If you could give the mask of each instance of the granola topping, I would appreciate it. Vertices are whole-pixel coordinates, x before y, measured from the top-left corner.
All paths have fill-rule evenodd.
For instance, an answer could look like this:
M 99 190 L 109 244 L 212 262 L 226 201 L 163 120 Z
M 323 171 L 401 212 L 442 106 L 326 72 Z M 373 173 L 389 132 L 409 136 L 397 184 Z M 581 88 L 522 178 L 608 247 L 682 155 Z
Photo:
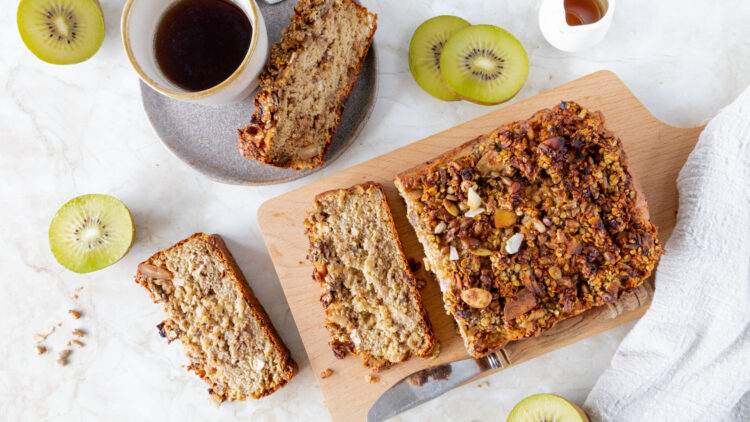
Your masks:
M 430 268 L 439 278 L 446 308 L 456 319 L 470 353 L 481 357 L 511 340 L 537 335 L 560 320 L 617 299 L 638 286 L 649 276 L 663 250 L 657 238 L 657 229 L 649 220 L 645 204 L 634 184 L 620 140 L 605 128 L 603 114 L 589 111 L 574 102 L 564 102 L 553 109 L 541 110 L 528 120 L 505 125 L 434 162 L 399 176 L 396 183 L 408 206 L 408 216 L 425 248 Z

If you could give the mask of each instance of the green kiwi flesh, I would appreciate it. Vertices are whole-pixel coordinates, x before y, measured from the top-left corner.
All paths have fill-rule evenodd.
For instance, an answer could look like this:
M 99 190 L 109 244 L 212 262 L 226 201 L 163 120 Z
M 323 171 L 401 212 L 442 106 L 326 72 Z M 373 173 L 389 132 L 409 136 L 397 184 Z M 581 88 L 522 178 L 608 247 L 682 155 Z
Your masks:
M 46 62 L 54 64 L 72 64 L 81 62 L 86 60 L 95 54 L 101 46 L 105 32 L 104 20 L 99 4 L 94 0 L 22 0 L 19 5 L 17 13 L 17 22 L 20 34 L 27 48 L 40 59 Z
M 440 61 L 443 78 L 452 92 L 465 99 L 482 104 L 496 104 L 509 100 L 521 89 L 528 75 L 528 58 L 525 50 L 519 41 L 504 29 L 491 25 L 475 25 L 460 30 L 453 35 L 444 46 Z
M 450 101 L 461 99 L 452 93 L 445 85 L 440 69 L 440 58 L 443 46 L 454 33 L 461 29 L 470 26 L 470 23 L 459 17 L 446 15 L 442 15 L 430 19 L 422 23 L 416 30 L 411 40 L 409 48 L 409 66 L 412 74 L 418 84 L 429 94 L 440 99 Z
M 582 410 L 575 404 L 559 396 L 550 394 L 538 394 L 527 397 L 516 405 L 512 410 L 507 418 L 507 422 L 546 422 L 550 421 L 561 422 L 589 422 L 588 418 Z
M 134 240 L 135 228 L 132 217 L 128 209 L 122 202 L 111 196 L 98 194 L 90 194 L 77 197 L 64 204 L 53 217 L 49 230 L 49 240 L 52 253 L 60 264 L 72 271 L 79 273 L 85 273 L 101 269 L 119 261 L 129 250 Z

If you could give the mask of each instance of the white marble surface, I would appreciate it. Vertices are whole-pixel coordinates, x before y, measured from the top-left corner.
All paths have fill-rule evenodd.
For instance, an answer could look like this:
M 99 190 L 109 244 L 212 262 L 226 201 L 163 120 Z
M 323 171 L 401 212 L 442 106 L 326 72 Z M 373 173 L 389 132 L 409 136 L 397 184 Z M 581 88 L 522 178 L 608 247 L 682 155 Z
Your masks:
M 25 49 L 16 30 L 15 1 L 6 0 L 0 16 L 0 189 L 0 267 L 3 271 L 0 303 L 0 419 L 12 421 L 111 420 L 252 420 L 256 421 L 327 420 L 328 415 L 258 229 L 255 212 L 263 200 L 495 109 L 466 103 L 443 103 L 424 94 L 409 75 L 406 54 L 411 33 L 421 21 L 438 14 L 457 14 L 474 23 L 492 23 L 506 28 L 517 36 L 530 53 L 530 75 L 517 100 L 602 68 L 614 70 L 657 117 L 678 127 L 703 124 L 750 83 L 750 2 L 739 0 L 717 2 L 673 0 L 620 0 L 611 30 L 602 43 L 588 52 L 569 54 L 556 51 L 544 41 L 536 24 L 536 2 L 507 0 L 433 1 L 362 0 L 365 5 L 379 14 L 380 89 L 372 117 L 354 146 L 327 169 L 295 183 L 266 187 L 227 186 L 211 182 L 172 156 L 154 135 L 141 107 L 136 75 L 128 66 L 119 35 L 119 17 L 124 0 L 102 0 L 108 32 L 100 53 L 83 64 L 60 68 L 40 62 Z M 154 328 L 163 314 L 131 280 L 138 261 L 197 230 L 222 234 L 302 369 L 288 386 L 267 399 L 214 407 L 208 403 L 205 384 L 179 366 L 186 363 L 178 343 L 167 345 Z M 401 416 L 398 420 L 502 421 L 518 399 L 536 392 L 556 392 L 581 403 L 630 326 L 624 326 L 487 378 L 489 386 L 469 385 Z M 111 194 L 123 200 L 132 210 L 138 231 L 132 251 L 118 264 L 88 275 L 73 274 L 59 266 L 49 251 L 47 235 L 49 221 L 58 207 L 73 196 L 95 192 Z M 76 325 L 88 331 L 85 349 L 73 351 L 68 367 L 58 367 L 52 355 L 35 356 L 30 336 L 56 322 L 64 322 L 48 343 L 58 351 Z M 65 313 L 70 308 L 82 309 L 84 317 L 74 323 Z M 71 298 L 78 286 L 84 286 L 77 301 Z

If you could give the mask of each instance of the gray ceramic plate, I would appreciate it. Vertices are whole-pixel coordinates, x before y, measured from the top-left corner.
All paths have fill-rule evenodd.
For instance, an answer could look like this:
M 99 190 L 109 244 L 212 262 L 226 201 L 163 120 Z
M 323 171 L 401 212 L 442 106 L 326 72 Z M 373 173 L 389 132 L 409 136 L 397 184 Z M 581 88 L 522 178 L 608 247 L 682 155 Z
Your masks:
M 141 81 L 140 86 L 144 108 L 155 131 L 167 147 L 178 157 L 192 167 L 215 181 L 232 184 L 256 185 L 282 183 L 300 178 L 320 169 L 298 171 L 273 167 L 244 159 L 238 154 L 237 131 L 249 124 L 253 109 L 252 95 L 241 103 L 221 106 L 203 105 L 175 100 L 160 94 Z M 326 157 L 323 167 L 339 157 L 352 143 L 369 117 L 377 90 L 377 56 L 373 42 L 344 111 L 342 119 Z M 280 40 L 281 32 L 289 23 L 296 1 L 288 0 L 278 4 L 270 5 L 258 0 L 259 7 L 266 23 L 270 45 Z

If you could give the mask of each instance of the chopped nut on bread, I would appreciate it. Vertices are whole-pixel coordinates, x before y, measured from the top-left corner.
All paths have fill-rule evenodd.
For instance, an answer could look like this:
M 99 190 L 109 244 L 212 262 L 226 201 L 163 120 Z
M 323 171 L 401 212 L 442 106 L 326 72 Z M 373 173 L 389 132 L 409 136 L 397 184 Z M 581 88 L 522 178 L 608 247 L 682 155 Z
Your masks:
M 210 384 L 209 393 L 216 401 L 243 400 L 249 397 L 258 398 L 269 395 L 289 382 L 298 368 L 272 325 L 265 311 L 253 294 L 237 264 L 219 236 L 198 233 L 166 250 L 157 253 L 139 266 L 135 281 L 147 289 L 154 301 L 161 304 L 168 318 L 158 326 L 163 337 L 179 339 L 190 362 L 188 368 Z M 174 283 L 177 278 L 181 283 Z
M 260 79 L 261 88 L 254 100 L 255 109 L 250 125 L 239 131 L 238 141 L 240 154 L 245 158 L 274 166 L 294 169 L 313 168 L 321 166 L 340 122 L 346 101 L 350 94 L 371 44 L 376 27 L 377 16 L 351 0 L 299 0 L 290 24 L 284 31 L 280 41 L 271 48 L 270 61 Z
M 361 355 L 366 367 L 381 368 L 406 360 L 413 355 L 425 357 L 433 352 L 435 341 L 415 280 L 402 249 L 382 187 L 376 183 L 368 182 L 351 188 L 325 192 L 317 196 L 305 223 L 310 245 L 310 258 L 314 266 L 313 278 L 324 288 L 321 300 L 325 308 L 326 326 L 331 336 L 330 344 L 336 356 L 342 358 L 348 353 Z
M 447 311 L 454 316 L 469 353 L 480 358 L 510 341 L 537 335 L 564 319 L 619 298 L 639 286 L 651 273 L 663 250 L 657 237 L 657 229 L 650 221 L 644 196 L 630 170 L 620 139 L 605 128 L 603 114 L 591 112 L 573 102 L 563 102 L 558 107 L 539 111 L 528 120 L 505 125 L 422 165 L 398 175 L 395 183 L 406 203 L 408 216 L 425 250 L 430 269 L 438 276 Z

